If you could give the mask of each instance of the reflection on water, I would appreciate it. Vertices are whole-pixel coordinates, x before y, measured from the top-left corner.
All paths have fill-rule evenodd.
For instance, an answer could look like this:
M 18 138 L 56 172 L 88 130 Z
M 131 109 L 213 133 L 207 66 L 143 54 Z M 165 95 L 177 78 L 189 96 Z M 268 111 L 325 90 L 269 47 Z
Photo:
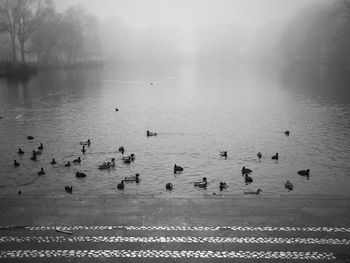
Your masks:
M 275 71 L 234 66 L 218 67 L 212 66 L 180 65 L 174 66 L 129 64 L 125 63 L 96 69 L 46 71 L 31 79 L 28 83 L 0 81 L 0 133 L 1 141 L 0 164 L 0 193 L 23 191 L 27 192 L 64 193 L 64 185 L 73 184 L 73 193 L 89 194 L 94 193 L 164 193 L 171 194 L 219 192 L 219 181 L 227 181 L 231 186 L 222 192 L 237 194 L 261 188 L 264 195 L 293 194 L 348 195 L 350 167 L 350 145 L 349 141 L 350 121 L 349 99 L 341 91 L 346 80 L 335 82 L 320 78 L 321 74 L 311 75 L 312 70 L 303 72 L 305 78 L 295 70 L 281 76 Z M 141 183 L 127 183 L 124 191 L 117 190 L 116 186 L 124 177 L 140 173 Z M 253 184 L 245 185 L 240 172 L 243 165 L 252 169 Z M 124 155 L 135 154 L 137 159 L 130 164 L 124 164 L 118 148 L 123 145 L 126 151 Z M 45 149 L 36 162 L 30 160 L 30 152 L 38 147 L 42 141 Z M 109 170 L 99 170 L 98 165 L 112 158 L 116 158 L 116 167 Z M 207 189 L 194 189 L 193 182 L 207 176 L 209 183 Z M 79 142 L 90 138 L 92 142 L 85 155 L 81 151 Z M 312 172 L 309 180 L 298 175 L 296 171 L 309 168 Z M 82 164 L 64 167 L 65 163 L 78 157 L 82 157 Z M 175 163 L 185 168 L 183 173 L 174 175 L 172 167 Z M 287 179 L 294 184 L 294 190 L 289 192 L 283 187 Z M 167 192 L 164 185 L 171 181 L 176 188 L 171 192 Z M 146 130 L 158 132 L 158 136 L 146 138 Z M 81 179 L 74 176 L 76 171 L 84 172 L 88 177 Z M 270 159 L 277 151 L 281 157 L 276 163 Z M 224 159 L 218 153 L 224 150 L 228 151 L 228 158 Z M 47 173 L 43 176 L 36 175 L 42 166 Z M 19 146 L 26 152 L 23 156 L 17 156 Z M 21 163 L 19 167 L 13 168 L 14 158 Z M 289 138 L 283 134 L 285 130 L 291 130 Z M 32 142 L 25 138 L 32 134 L 35 138 Z M 262 152 L 262 159 L 258 160 L 256 152 Z M 58 164 L 50 165 L 52 158 L 56 159 Z M 340 99 L 334 94 L 341 94 Z

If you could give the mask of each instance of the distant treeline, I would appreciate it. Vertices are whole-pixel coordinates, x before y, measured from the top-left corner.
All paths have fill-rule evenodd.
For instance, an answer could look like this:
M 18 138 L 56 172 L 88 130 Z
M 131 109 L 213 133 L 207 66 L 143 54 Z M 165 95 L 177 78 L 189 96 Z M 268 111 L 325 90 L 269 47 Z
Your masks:
M 88 13 L 85 9 L 80 6 L 73 6 L 63 12 L 57 12 L 52 0 L 0 0 L 0 60 L 7 63 L 6 65 L 19 63 L 23 64 L 34 63 L 41 66 L 70 65 L 89 63 L 100 60 L 100 48 L 98 32 L 98 23 L 97 19 Z

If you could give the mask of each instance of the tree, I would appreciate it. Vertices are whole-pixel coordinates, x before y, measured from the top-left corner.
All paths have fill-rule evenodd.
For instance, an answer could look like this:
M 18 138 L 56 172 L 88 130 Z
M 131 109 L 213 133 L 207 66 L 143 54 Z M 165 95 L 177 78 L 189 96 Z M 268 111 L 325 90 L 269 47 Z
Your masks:
M 47 18 L 50 11 L 53 7 L 53 2 L 50 0 L 16 0 L 17 6 L 16 8 L 17 12 L 18 24 L 17 37 L 20 45 L 21 57 L 21 62 L 25 64 L 25 43 L 39 27 L 45 20 Z
M 9 33 L 10 37 L 11 37 L 12 57 L 13 62 L 17 62 L 16 49 L 16 41 L 18 26 L 19 19 L 18 18 L 18 14 L 17 1 L 9 0 L 0 0 L 0 31 L 4 31 Z

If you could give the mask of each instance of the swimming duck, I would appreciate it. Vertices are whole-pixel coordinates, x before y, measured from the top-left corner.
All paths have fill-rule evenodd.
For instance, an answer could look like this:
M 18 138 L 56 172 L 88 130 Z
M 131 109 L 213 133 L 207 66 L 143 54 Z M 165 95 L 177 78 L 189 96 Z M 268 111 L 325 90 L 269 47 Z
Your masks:
M 223 189 L 227 189 L 229 187 L 229 183 L 227 182 L 220 182 L 219 187 L 222 192 Z
M 103 164 L 98 166 L 98 169 L 102 170 L 104 169 L 108 169 L 115 166 L 115 159 L 113 158 L 112 157 L 110 162 L 104 162 Z
M 157 134 L 156 132 L 150 132 L 148 129 L 146 132 L 147 137 L 154 136 L 158 135 Z
M 259 159 L 259 161 L 262 157 L 262 155 L 260 151 L 259 153 L 258 151 L 257 156 Z
M 219 152 L 220 156 L 225 157 L 226 160 L 227 156 L 227 151 L 221 151 Z
M 77 164 L 78 162 L 80 164 L 81 163 L 81 159 L 79 156 L 78 159 L 73 160 L 73 163 Z
M 66 165 L 65 163 L 65 167 L 70 167 L 71 165 L 69 161 L 68 161 Z
M 55 159 L 54 157 L 50 163 L 53 165 L 57 163 Z
M 38 148 L 38 150 L 42 151 L 44 147 L 43 148 L 43 144 L 42 142 Z
M 277 152 L 276 155 L 272 156 L 271 159 L 276 160 L 280 159 L 279 158 L 279 156 Z
M 33 161 L 36 161 L 37 159 L 37 155 L 36 157 L 35 151 L 30 159 Z
M 176 166 L 178 165 L 174 164 L 174 174 L 176 174 L 178 172 L 182 172 L 184 169 L 180 166 Z
M 249 177 L 248 174 L 245 174 L 245 183 L 249 183 L 253 182 L 253 181 L 252 177 Z
M 86 151 L 86 150 L 84 144 L 81 150 L 84 155 Z
M 205 177 L 203 177 L 202 180 L 198 180 L 197 182 L 194 182 L 194 186 L 199 186 L 197 187 L 203 188 L 207 186 L 207 178 Z
M 20 147 L 18 150 L 18 154 L 21 154 L 19 155 L 24 154 L 24 152 Z
M 41 169 L 38 173 L 38 175 L 44 175 L 45 173 L 45 172 L 42 167 Z
M 117 108 L 115 108 L 115 111 L 118 112 L 120 110 Z
M 117 189 L 121 189 L 120 190 L 124 189 L 124 181 L 123 180 L 117 185 Z
M 80 145 L 85 145 L 90 146 L 91 142 L 90 143 L 90 139 L 86 140 L 88 141 L 80 141 Z
M 122 146 L 120 147 L 119 147 L 118 151 L 122 153 L 123 154 L 124 154 L 124 150 L 125 151 L 123 146 Z
M 81 172 L 76 171 L 78 172 L 76 172 L 76 177 L 83 178 L 87 176 L 85 173 Z
M 20 163 L 15 160 L 14 161 L 14 167 L 16 167 L 20 166 Z
M 65 186 L 65 191 L 70 194 L 72 194 L 73 187 L 71 186 L 73 185 L 68 185 L 70 186 Z
M 167 190 L 172 190 L 173 186 L 173 184 L 171 183 L 167 183 L 165 187 Z
M 123 178 L 125 179 L 123 180 L 127 182 L 131 182 L 136 181 L 134 182 L 139 183 L 140 180 L 139 177 L 140 176 L 139 173 L 136 173 L 135 176 L 131 176 Z
M 290 132 L 288 130 L 284 132 L 286 136 L 289 136 L 290 134 Z
M 261 194 L 259 193 L 263 191 L 261 189 L 257 189 L 257 191 L 245 191 L 244 194 L 257 194 L 255 195 Z
M 306 176 L 308 177 L 309 175 L 310 169 L 306 169 L 308 170 L 301 170 L 297 172 L 299 175 Z
M 130 156 L 128 156 L 122 159 L 125 164 L 130 164 L 131 163 L 131 159 Z
M 27 136 L 28 141 L 29 140 L 33 140 L 35 138 L 32 136 Z
M 252 173 L 252 170 L 248 168 L 244 168 L 246 167 L 244 165 L 243 168 L 241 170 L 242 175 Z
M 131 161 L 134 161 L 136 156 L 134 156 L 136 155 L 132 153 L 130 156 Z
M 286 184 L 285 182 L 285 189 L 286 187 L 289 191 L 293 190 L 293 185 L 290 181 L 287 180 Z

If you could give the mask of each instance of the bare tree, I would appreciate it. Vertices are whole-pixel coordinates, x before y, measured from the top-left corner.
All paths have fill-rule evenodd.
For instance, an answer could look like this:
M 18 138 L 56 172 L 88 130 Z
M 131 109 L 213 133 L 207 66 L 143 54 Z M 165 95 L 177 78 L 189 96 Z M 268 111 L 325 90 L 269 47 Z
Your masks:
M 11 37 L 12 57 L 13 62 L 17 62 L 16 49 L 16 39 L 19 19 L 18 18 L 18 12 L 17 1 L 9 0 L 0 0 L 0 31 L 4 31 L 9 33 L 10 37 Z

